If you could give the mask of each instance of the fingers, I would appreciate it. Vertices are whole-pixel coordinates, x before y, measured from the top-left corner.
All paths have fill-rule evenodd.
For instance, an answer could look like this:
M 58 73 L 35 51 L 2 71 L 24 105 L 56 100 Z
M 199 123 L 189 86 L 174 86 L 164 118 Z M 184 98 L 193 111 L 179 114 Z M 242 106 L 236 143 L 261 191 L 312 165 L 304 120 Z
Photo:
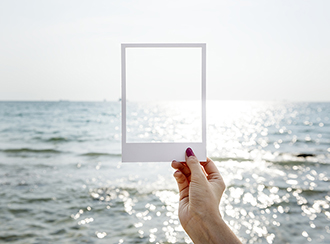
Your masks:
M 176 180 L 179 190 L 180 196 L 180 200 L 181 200 L 189 196 L 189 184 L 188 180 L 185 176 L 181 171 L 178 170 L 174 172 L 174 176 Z
M 185 175 L 188 180 L 189 182 L 191 178 L 191 172 L 189 168 L 186 164 L 186 163 L 175 161 L 177 160 L 173 160 L 171 166 L 175 169 L 180 171 Z
M 209 182 L 216 182 L 218 186 L 220 186 L 223 192 L 225 188 L 226 187 L 222 177 L 218 169 L 213 161 L 209 158 L 207 158 L 207 161 L 201 163 L 207 175 L 207 178 Z
M 220 173 L 217 167 L 213 161 L 209 158 L 207 156 L 207 161 L 205 162 L 201 162 L 202 166 L 203 166 L 205 171 L 207 175 L 211 177 L 214 176 L 220 176 Z
M 200 163 L 191 148 L 187 148 L 186 153 L 186 162 L 188 166 L 190 169 L 192 175 L 199 176 L 202 174 L 207 177 L 208 180 L 222 180 L 222 178 L 219 171 L 217 167 L 214 163 L 209 157 L 206 162 L 202 162 Z

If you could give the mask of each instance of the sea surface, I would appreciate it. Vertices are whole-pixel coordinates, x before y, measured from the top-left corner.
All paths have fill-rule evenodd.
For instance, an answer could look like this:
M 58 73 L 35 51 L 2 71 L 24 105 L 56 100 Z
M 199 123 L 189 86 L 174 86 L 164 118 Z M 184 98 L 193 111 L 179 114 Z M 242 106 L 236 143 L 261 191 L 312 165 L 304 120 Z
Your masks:
M 121 112 L 120 102 L 0 102 L 0 243 L 192 243 L 183 230 L 178 219 L 178 192 L 170 162 L 158 163 L 121 163 Z M 220 207 L 223 218 L 244 243 L 330 243 L 330 103 L 253 102 L 237 101 L 207 101 L 207 151 L 218 167 L 227 185 Z M 130 103 L 131 109 L 127 117 L 133 121 L 128 124 L 132 140 L 151 141 L 172 141 L 199 140 L 200 134 L 198 119 L 200 110 L 192 103 L 180 114 L 171 103 L 155 104 Z

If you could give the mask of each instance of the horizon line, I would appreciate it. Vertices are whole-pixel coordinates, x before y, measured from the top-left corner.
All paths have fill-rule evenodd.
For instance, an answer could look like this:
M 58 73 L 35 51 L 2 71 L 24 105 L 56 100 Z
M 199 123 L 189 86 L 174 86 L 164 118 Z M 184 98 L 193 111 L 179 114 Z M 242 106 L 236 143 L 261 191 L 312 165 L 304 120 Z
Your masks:
M 231 101 L 235 102 L 239 101 L 246 102 L 302 102 L 302 103 L 306 102 L 319 103 L 317 102 L 323 103 L 321 102 L 326 103 L 330 102 L 330 100 L 292 100 L 284 99 L 278 100 L 274 99 L 270 100 L 264 100 L 258 99 L 254 100 L 246 99 L 206 99 L 206 101 L 222 101 L 226 102 Z M 121 98 L 114 100 L 102 99 L 104 100 L 80 100 L 60 99 L 46 100 L 42 99 L 36 100 L 37 99 L 25 100 L 14 100 L 16 99 L 4 100 L 0 99 L 0 102 L 121 102 Z M 154 102 L 179 101 L 199 101 L 197 100 L 166 100 L 162 101 L 156 101 Z M 142 101 L 130 101 L 133 102 L 151 102 L 147 100 L 145 101 L 140 100 Z M 130 102 L 129 99 L 128 102 Z

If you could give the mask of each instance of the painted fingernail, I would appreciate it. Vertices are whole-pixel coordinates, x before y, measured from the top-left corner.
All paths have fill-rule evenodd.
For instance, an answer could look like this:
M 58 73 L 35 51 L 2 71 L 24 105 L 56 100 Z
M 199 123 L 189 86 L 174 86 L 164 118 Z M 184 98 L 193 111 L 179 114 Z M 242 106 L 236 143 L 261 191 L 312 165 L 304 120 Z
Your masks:
M 187 157 L 194 156 L 195 156 L 194 152 L 193 151 L 189 146 L 186 150 L 186 153 Z

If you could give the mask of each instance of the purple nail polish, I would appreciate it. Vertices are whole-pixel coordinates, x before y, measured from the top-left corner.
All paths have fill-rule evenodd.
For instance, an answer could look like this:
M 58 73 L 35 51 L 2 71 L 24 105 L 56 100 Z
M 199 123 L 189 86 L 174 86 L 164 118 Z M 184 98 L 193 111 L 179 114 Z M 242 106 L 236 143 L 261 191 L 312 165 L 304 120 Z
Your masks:
M 194 152 L 193 151 L 189 146 L 186 150 L 186 153 L 187 157 L 194 156 L 195 156 Z

